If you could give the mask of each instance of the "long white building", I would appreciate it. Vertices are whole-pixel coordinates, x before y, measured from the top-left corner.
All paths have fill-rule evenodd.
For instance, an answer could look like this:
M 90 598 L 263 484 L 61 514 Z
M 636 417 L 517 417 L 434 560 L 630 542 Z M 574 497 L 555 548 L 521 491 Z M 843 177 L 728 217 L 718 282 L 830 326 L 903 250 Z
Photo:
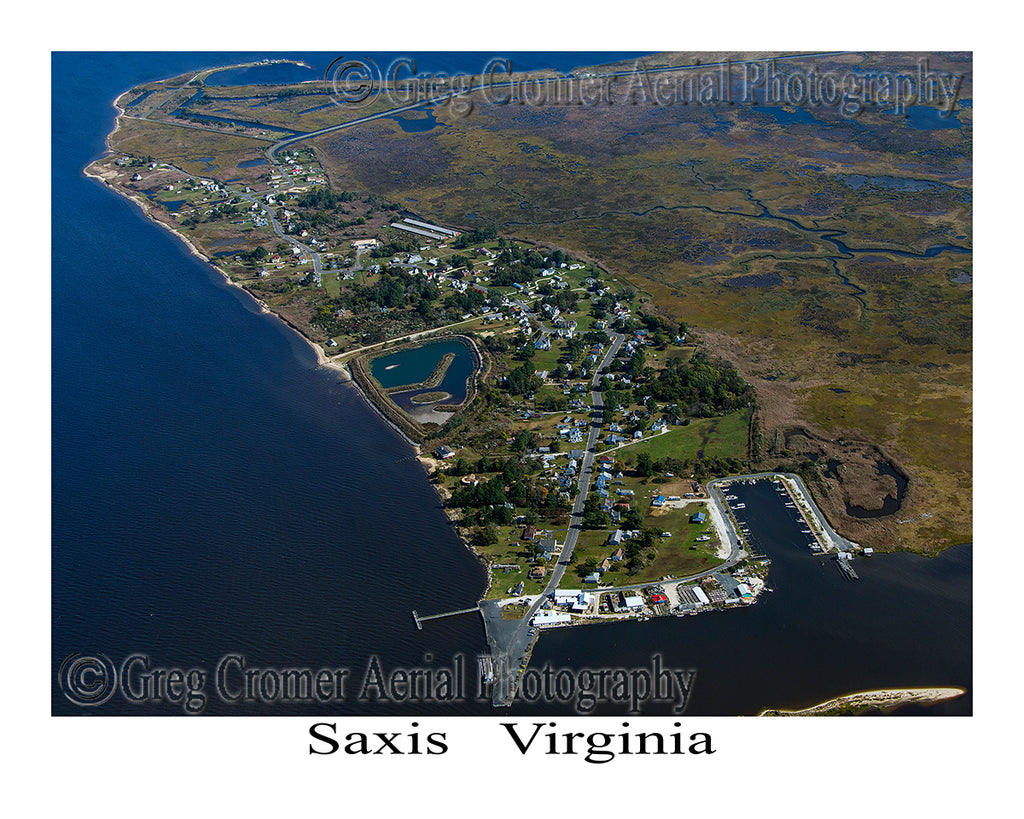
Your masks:
M 444 234 L 450 237 L 455 237 L 459 235 L 459 232 L 454 230 L 442 227 L 410 218 L 406 218 L 402 220 L 407 224 L 438 233 Z
M 569 614 L 561 612 L 542 610 L 535 615 L 532 622 L 533 626 L 546 626 L 571 623 L 571 618 Z

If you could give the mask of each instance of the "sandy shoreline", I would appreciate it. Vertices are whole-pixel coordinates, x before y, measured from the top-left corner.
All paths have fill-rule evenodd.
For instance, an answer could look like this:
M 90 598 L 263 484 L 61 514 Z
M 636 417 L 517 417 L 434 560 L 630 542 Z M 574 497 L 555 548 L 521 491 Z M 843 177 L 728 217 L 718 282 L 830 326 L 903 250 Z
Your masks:
M 82 171 L 88 177 L 96 179 L 138 206 L 149 220 L 159 225 L 181 240 L 187 247 L 191 254 L 205 261 L 219 273 L 226 283 L 243 291 L 257 303 L 262 313 L 272 313 L 265 303 L 256 297 L 241 285 L 233 280 L 222 270 L 215 265 L 210 257 L 205 254 L 191 239 L 176 229 L 170 224 L 156 217 L 153 213 L 153 205 L 147 201 L 127 193 L 120 187 L 110 184 L 108 180 L 100 174 L 90 171 L 92 163 Z M 306 341 L 316 347 L 322 358 L 322 351 L 307 338 L 303 336 Z
M 91 170 L 93 162 L 83 170 L 85 175 L 99 181 L 138 206 L 149 220 L 159 225 L 181 240 L 193 255 L 203 260 L 217 271 L 226 283 L 243 291 L 259 306 L 261 313 L 273 315 L 298 334 L 315 352 L 318 367 L 331 369 L 344 381 L 354 386 L 362 399 L 387 425 L 393 429 L 413 448 L 414 454 L 424 467 L 428 477 L 437 467 L 437 461 L 421 454 L 421 447 L 413 441 L 385 415 L 363 391 L 350 373 L 347 364 L 334 361 L 327 356 L 321 347 L 306 336 L 296 327 L 274 312 L 262 301 L 241 285 L 234 281 L 222 270 L 186 236 L 167 223 L 155 217 L 152 212 L 153 206 L 148 201 L 142 200 L 109 183 L 103 176 Z M 474 549 L 467 539 L 459 534 L 460 539 L 468 550 L 484 563 L 487 574 L 487 589 L 490 585 L 491 575 L 490 567 Z M 431 483 L 440 500 L 445 501 L 436 487 Z
M 346 364 L 334 361 L 325 354 L 324 350 L 288 321 L 273 311 L 262 301 L 216 266 L 209 257 L 186 236 L 164 221 L 155 217 L 152 212 L 153 206 L 147 201 L 140 199 L 109 183 L 108 179 L 92 170 L 93 162 L 83 170 L 85 175 L 97 180 L 120 195 L 135 203 L 149 220 L 159 225 L 181 240 L 193 255 L 203 260 L 217 271 L 226 283 L 243 291 L 259 306 L 261 313 L 273 315 L 293 330 L 313 349 L 319 367 L 331 369 L 344 381 L 354 386 L 361 397 L 382 420 L 398 433 L 413 448 L 415 456 L 423 466 L 428 476 L 438 468 L 438 461 L 422 454 L 422 449 L 382 413 L 370 398 L 366 395 L 352 376 Z M 483 563 L 487 574 L 487 584 L 484 591 L 490 587 L 491 567 L 472 546 L 467 539 L 458 533 L 460 539 L 468 550 Z M 431 483 L 440 500 L 445 500 L 435 485 Z
M 731 548 L 728 536 L 728 526 L 721 513 L 718 505 L 709 498 L 705 504 L 709 516 L 713 527 L 716 531 L 719 541 L 719 545 L 716 551 L 716 557 L 723 560 L 727 559 L 731 553 Z M 742 535 L 737 529 L 737 537 Z
M 318 366 L 333 369 L 345 382 L 354 382 L 346 365 L 333 362 L 325 353 L 320 345 L 310 339 L 292 324 L 270 309 L 268 305 L 239 283 L 233 280 L 221 269 L 187 236 L 175 229 L 173 225 L 156 217 L 153 213 L 153 204 L 128 193 L 121 188 L 110 183 L 106 177 L 91 170 L 93 162 L 83 170 L 84 175 L 99 181 L 120 195 L 137 205 L 148 219 L 165 229 L 184 243 L 191 254 L 207 263 L 221 276 L 225 283 L 242 291 L 258 305 L 261 313 L 273 315 L 297 333 L 312 349 L 316 356 Z
M 931 704 L 961 696 L 966 693 L 966 689 L 955 687 L 936 687 L 932 688 L 897 689 L 884 689 L 860 692 L 841 696 L 801 710 L 765 709 L 758 716 L 820 716 L 831 715 L 837 712 L 854 710 L 891 708 L 914 703 Z

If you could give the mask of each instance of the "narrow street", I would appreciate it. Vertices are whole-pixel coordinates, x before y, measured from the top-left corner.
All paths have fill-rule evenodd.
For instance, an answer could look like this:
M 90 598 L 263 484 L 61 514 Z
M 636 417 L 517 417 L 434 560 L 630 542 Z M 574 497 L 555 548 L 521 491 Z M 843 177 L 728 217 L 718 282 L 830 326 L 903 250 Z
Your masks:
M 571 513 L 567 534 L 558 560 L 544 589 L 521 619 L 513 621 L 501 620 L 500 607 L 491 601 L 485 601 L 481 606 L 495 667 L 496 675 L 492 690 L 492 702 L 495 706 L 508 704 L 511 700 L 524 658 L 531 642 L 530 622 L 545 600 L 558 586 L 571 558 L 581 528 L 583 510 L 592 477 L 597 443 L 601 432 L 604 402 L 601 391 L 596 388 L 608 366 L 618 353 L 626 336 L 618 333 L 611 333 L 612 340 L 608 350 L 595 372 L 591 382 L 592 411 L 590 428 L 580 469 L 577 493 Z

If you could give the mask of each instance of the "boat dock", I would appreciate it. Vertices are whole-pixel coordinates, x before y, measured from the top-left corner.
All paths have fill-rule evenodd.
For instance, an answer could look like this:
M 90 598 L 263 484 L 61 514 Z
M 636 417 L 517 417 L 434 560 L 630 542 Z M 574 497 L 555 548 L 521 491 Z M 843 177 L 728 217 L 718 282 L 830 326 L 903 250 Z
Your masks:
M 422 623 L 426 621 L 475 612 L 479 612 L 479 607 L 475 606 L 471 608 L 424 616 L 420 616 L 416 610 L 411 611 L 415 623 L 418 630 L 422 630 Z
M 853 580 L 859 579 L 859 577 L 851 565 L 851 561 L 847 558 L 837 557 L 836 562 L 839 568 L 848 579 Z

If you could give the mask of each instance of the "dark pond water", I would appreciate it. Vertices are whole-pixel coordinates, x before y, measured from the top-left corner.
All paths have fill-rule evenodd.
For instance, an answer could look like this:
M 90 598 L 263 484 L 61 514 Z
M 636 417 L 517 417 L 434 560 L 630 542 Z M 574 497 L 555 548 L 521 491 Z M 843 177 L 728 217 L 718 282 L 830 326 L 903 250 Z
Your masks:
M 859 190 L 863 187 L 867 187 L 908 192 L 916 192 L 941 189 L 947 187 L 934 181 L 917 179 L 902 178 L 882 175 L 878 176 L 867 176 L 855 174 L 841 177 L 846 185 L 855 190 Z
M 429 113 L 425 116 L 421 117 L 405 117 L 398 115 L 385 118 L 396 122 L 400 127 L 403 132 L 412 133 L 429 131 L 438 126 L 446 127 L 436 119 L 433 114 Z
M 371 373 L 383 387 L 388 388 L 420 383 L 428 379 L 444 356 L 452 352 L 455 356 L 440 384 L 432 388 L 412 390 L 391 394 L 391 399 L 403 409 L 415 408 L 414 399 L 422 394 L 434 392 L 447 392 L 451 397 L 443 402 L 457 404 L 465 400 L 468 380 L 476 366 L 475 354 L 465 342 L 458 340 L 448 340 L 423 345 L 378 358 L 372 362 Z
M 875 518 L 895 513 L 899 509 L 908 484 L 906 479 L 885 462 L 878 462 L 876 466 L 877 475 L 891 477 L 896 483 L 897 490 L 895 495 L 890 494 L 886 496 L 880 509 L 868 509 L 846 502 L 846 512 L 853 517 L 860 518 Z

